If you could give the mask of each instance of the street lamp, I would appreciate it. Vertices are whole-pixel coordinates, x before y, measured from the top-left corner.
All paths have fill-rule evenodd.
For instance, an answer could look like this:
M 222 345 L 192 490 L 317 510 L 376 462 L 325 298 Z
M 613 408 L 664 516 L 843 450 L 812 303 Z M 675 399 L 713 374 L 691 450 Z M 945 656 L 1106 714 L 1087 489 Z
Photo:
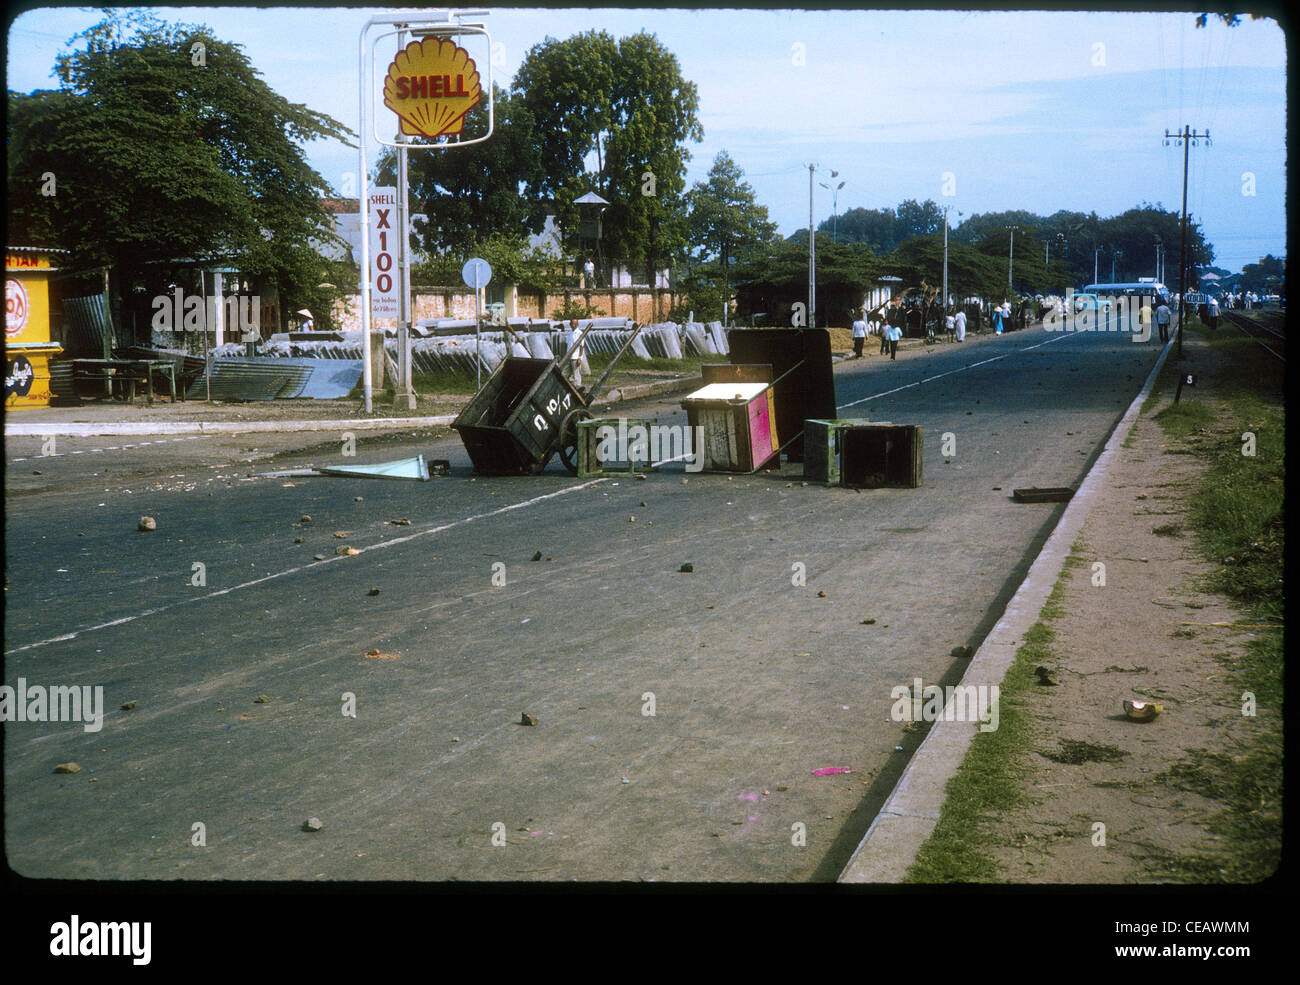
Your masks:
M 1117 249 L 1112 252 L 1112 260 L 1111 283 L 1115 283 L 1115 279 L 1116 259 L 1122 259 L 1124 251 Z
M 1064 261 L 1066 254 L 1066 250 L 1067 238 L 1064 232 L 1060 232 L 1056 234 L 1056 238 L 1060 244 L 1059 251 Z M 1063 290 L 1069 286 L 1069 282 L 1068 269 L 1066 275 L 1066 281 L 1065 288 Z
M 1102 250 L 1108 248 L 1103 244 L 1095 244 L 1094 253 L 1094 274 L 1093 283 L 1095 284 L 1099 282 L 1099 254 Z
M 838 190 L 845 186 L 846 181 L 840 181 L 837 185 L 833 185 L 823 182 L 818 182 L 821 186 L 833 191 L 833 242 L 837 242 L 837 198 Z M 838 172 L 832 169 L 831 174 L 832 179 L 838 176 Z

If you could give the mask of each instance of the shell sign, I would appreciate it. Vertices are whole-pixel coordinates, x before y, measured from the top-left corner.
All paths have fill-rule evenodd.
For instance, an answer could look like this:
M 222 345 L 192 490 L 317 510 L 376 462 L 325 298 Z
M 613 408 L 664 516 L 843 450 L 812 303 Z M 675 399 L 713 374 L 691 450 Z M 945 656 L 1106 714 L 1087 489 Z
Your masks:
M 483 98 L 477 69 L 468 52 L 449 40 L 430 37 L 411 43 L 398 53 L 389 68 L 384 84 L 384 104 L 400 117 L 402 134 L 430 138 L 461 134 L 466 116 Z

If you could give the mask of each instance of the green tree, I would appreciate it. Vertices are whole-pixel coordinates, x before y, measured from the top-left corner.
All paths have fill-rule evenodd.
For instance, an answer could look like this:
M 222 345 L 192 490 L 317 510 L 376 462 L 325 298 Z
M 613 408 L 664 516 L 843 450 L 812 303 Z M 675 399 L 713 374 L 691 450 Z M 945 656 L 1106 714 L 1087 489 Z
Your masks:
M 602 216 L 604 255 L 643 261 L 651 284 L 654 271 L 686 252 L 687 238 L 683 204 L 686 164 L 690 157 L 684 142 L 702 140 L 703 132 L 698 120 L 698 93 L 695 85 L 683 78 L 677 58 L 652 35 L 644 32 L 616 41 L 606 32 L 589 31 L 560 42 L 549 37 L 528 52 L 514 82 L 535 122 L 540 175 L 526 183 L 526 193 L 537 198 L 549 198 L 562 227 L 572 235 L 579 215 L 573 200 L 594 189 L 611 203 Z M 595 171 L 588 170 L 587 161 L 595 154 Z
M 1244 265 L 1238 284 L 1239 289 L 1265 293 L 1285 293 L 1285 259 L 1278 259 L 1269 254 L 1256 263 Z
M 893 209 L 878 209 L 870 210 L 859 207 L 848 210 L 838 216 L 837 233 L 840 242 L 868 244 L 881 253 L 890 251 L 898 241 L 897 230 L 897 218 Z M 827 219 L 818 226 L 818 232 L 830 232 L 834 224 L 833 220 Z
M 730 296 L 730 278 L 732 266 L 739 256 L 771 241 L 777 230 L 777 224 L 769 220 L 767 207 L 757 204 L 752 187 L 743 178 L 743 171 L 724 150 L 716 156 L 706 180 L 696 183 L 686 197 L 689 210 L 688 223 L 691 245 L 700 259 L 715 262 L 720 279 L 723 304 L 728 303 Z
M 521 195 L 521 185 L 537 182 L 541 175 L 538 157 L 539 142 L 530 112 L 519 94 L 495 86 L 494 129 L 491 139 L 469 146 L 435 150 L 412 150 L 407 153 L 411 211 L 428 215 L 428 223 L 417 232 L 425 253 L 433 254 L 450 251 L 458 255 L 491 235 L 524 236 L 540 232 L 546 217 L 542 201 Z M 381 157 L 377 171 L 379 184 L 396 185 L 396 152 L 390 149 Z M 466 128 L 475 133 L 486 130 L 487 102 L 483 101 L 471 111 Z
M 339 122 L 300 104 L 290 103 L 267 86 L 238 45 L 221 41 L 205 26 L 165 24 L 147 11 L 113 14 L 75 38 L 83 46 L 57 59 L 58 90 L 8 95 L 10 222 L 31 236 L 49 237 L 72 253 L 72 267 L 112 266 L 117 276 L 119 300 L 140 283 L 157 294 L 177 275 L 178 260 L 222 259 L 236 264 L 241 272 L 280 289 L 281 310 L 326 303 L 329 292 L 318 287 L 326 270 L 317 247 L 336 238 L 321 198 L 330 192 L 326 180 L 306 164 L 300 144 L 314 139 L 355 137 Z M 55 176 L 56 194 L 41 195 L 44 174 Z
M 896 242 L 914 236 L 925 236 L 942 231 L 944 218 L 942 209 L 932 200 L 926 200 L 923 204 L 910 199 L 902 202 L 896 209 Z

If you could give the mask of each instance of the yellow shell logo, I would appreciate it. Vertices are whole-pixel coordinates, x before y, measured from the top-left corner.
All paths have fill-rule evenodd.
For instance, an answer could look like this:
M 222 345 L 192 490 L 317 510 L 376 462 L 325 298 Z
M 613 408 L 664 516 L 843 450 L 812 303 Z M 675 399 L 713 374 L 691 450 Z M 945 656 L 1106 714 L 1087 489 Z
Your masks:
M 390 66 L 384 84 L 384 104 L 400 117 L 402 134 L 430 138 L 459 134 L 463 128 L 465 116 L 482 98 L 479 74 L 468 52 L 450 40 L 430 37 L 411 43 L 399 52 Z

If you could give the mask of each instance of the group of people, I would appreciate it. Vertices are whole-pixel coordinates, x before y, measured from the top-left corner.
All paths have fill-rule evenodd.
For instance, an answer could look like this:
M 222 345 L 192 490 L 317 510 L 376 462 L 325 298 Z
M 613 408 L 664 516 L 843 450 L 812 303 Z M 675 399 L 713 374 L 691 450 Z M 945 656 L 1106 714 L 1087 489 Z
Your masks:
M 868 324 L 866 308 L 857 309 L 852 327 L 854 350 L 853 359 L 861 358 L 867 337 L 871 334 L 878 334 L 880 338 L 880 355 L 888 354 L 890 358 L 896 360 L 897 347 L 903 336 L 902 323 L 905 317 L 903 306 L 896 304 L 891 306 L 888 317 L 879 323 Z M 945 331 L 950 340 L 965 341 L 967 317 L 964 311 L 960 310 L 947 313 L 944 321 Z

